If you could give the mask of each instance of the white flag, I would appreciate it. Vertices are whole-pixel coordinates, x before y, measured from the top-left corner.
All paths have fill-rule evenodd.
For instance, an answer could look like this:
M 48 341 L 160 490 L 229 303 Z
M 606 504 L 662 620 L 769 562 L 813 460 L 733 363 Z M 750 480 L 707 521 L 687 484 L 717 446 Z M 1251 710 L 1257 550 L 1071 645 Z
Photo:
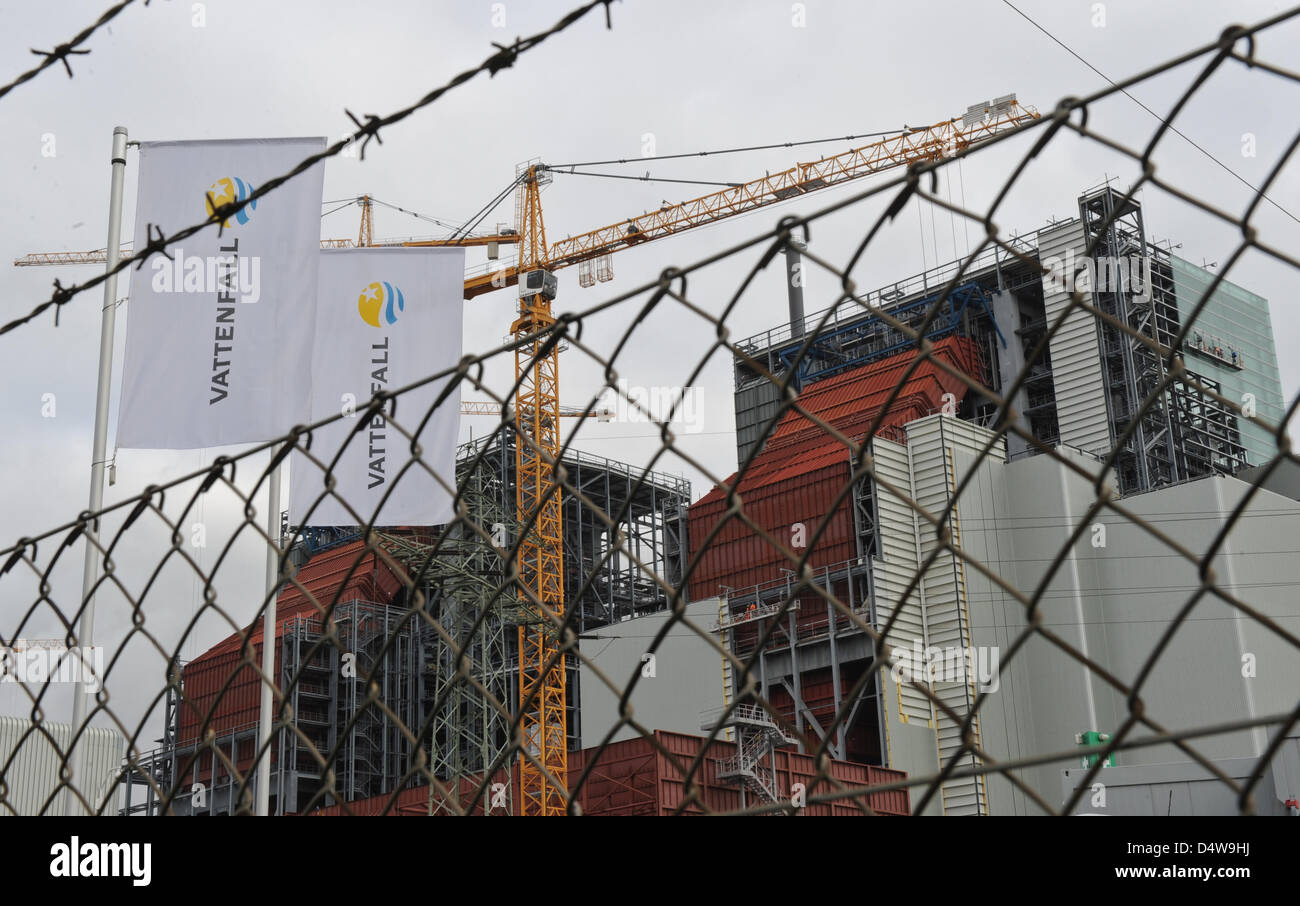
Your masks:
M 169 257 L 156 252 L 132 275 L 117 446 L 138 448 L 185 449 L 269 440 L 307 419 L 310 392 L 308 377 L 317 284 L 323 164 L 318 164 L 232 215 L 220 233 L 213 226 L 168 247 Z M 266 181 L 291 170 L 300 160 L 325 148 L 325 138 L 216 141 L 141 143 L 134 249 L 143 249 L 149 240 L 149 224 L 168 235 L 209 215 L 209 194 L 216 205 L 244 199 Z
M 384 526 L 444 524 L 452 519 L 452 496 L 417 463 L 412 466 L 411 441 L 381 414 L 356 430 L 374 393 L 396 389 L 456 365 L 462 354 L 464 251 L 458 248 L 365 248 L 321 251 L 315 339 L 312 356 L 312 421 L 344 412 L 348 415 L 313 432 L 311 453 L 328 466 L 346 442 L 346 448 L 332 470 L 336 494 L 348 503 L 362 521 Z M 396 421 L 410 434 L 419 431 L 420 459 L 454 488 L 461 391 L 454 378 L 440 378 L 396 398 Z M 326 489 L 326 474 L 299 452 L 294 454 L 291 475 L 290 514 L 295 525 L 356 525 L 359 521 L 332 495 L 319 499 Z M 426 416 L 450 381 L 455 386 L 426 422 Z

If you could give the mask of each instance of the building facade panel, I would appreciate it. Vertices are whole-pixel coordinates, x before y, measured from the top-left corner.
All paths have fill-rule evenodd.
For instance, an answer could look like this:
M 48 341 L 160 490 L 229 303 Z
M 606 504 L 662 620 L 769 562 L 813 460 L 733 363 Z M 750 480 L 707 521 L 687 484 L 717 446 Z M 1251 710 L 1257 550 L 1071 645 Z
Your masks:
M 1188 367 L 1218 382 L 1223 396 L 1237 404 L 1244 404 L 1248 393 L 1253 399 L 1258 417 L 1272 424 L 1280 424 L 1285 416 L 1285 402 L 1282 393 L 1268 300 L 1223 279 L 1197 315 L 1184 345 Z M 1176 256 L 1171 256 L 1174 286 L 1180 318 L 1188 323 L 1216 277 L 1213 273 Z M 1277 454 L 1276 442 L 1273 433 L 1245 418 L 1236 421 L 1252 466 L 1266 464 Z
M 1075 307 L 1065 315 L 1065 322 L 1049 342 L 1061 441 L 1089 451 L 1103 453 L 1112 446 L 1095 315 Z M 1057 227 L 1039 232 L 1039 259 L 1043 267 L 1051 269 L 1053 261 L 1061 262 L 1062 269 L 1071 261 L 1081 260 L 1084 249 L 1082 229 L 1078 221 L 1070 221 Z M 1054 324 L 1072 305 L 1070 293 L 1044 276 L 1043 299 L 1048 326 Z M 1085 301 L 1092 302 L 1090 293 L 1085 293 Z

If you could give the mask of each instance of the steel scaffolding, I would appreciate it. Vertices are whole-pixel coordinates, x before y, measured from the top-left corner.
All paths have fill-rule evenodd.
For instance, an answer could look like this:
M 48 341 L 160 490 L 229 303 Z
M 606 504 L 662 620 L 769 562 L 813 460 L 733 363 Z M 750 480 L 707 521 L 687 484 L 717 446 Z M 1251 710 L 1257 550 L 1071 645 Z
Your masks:
M 337 603 L 328 616 L 297 615 L 280 621 L 277 635 L 279 688 L 295 732 L 278 732 L 272 748 L 271 801 L 273 814 L 297 813 L 337 802 L 330 789 L 349 799 L 393 792 L 410 773 L 416 751 L 401 726 L 419 727 L 421 708 L 418 692 L 424 682 L 419 622 L 403 604 L 354 599 Z M 175 688 L 167 690 L 166 721 L 162 745 L 138 758 L 139 767 L 124 767 L 123 779 L 128 791 L 122 814 L 156 814 L 165 810 L 157 791 L 175 791 L 169 807 L 178 815 L 230 815 L 251 808 L 251 785 L 242 790 L 257 740 L 257 722 L 214 728 L 213 739 L 179 739 L 180 706 Z M 372 682 L 384 709 L 368 701 Z M 141 802 L 134 799 L 134 786 L 146 782 Z M 190 706 L 204 707 L 206 703 L 191 701 Z
M 1183 381 L 1175 382 L 1171 390 L 1158 391 L 1168 374 L 1167 361 L 1145 342 L 1097 319 L 1103 358 L 1112 441 L 1120 446 L 1115 460 L 1121 494 L 1140 492 L 1218 472 L 1231 474 L 1249 464 L 1240 440 L 1235 414 Z M 1171 350 L 1181 327 L 1169 253 L 1147 241 L 1140 205 L 1107 186 L 1079 198 L 1085 245 L 1097 241 L 1092 258 L 1094 273 L 1093 295 L 1099 308 L 1126 324 L 1137 334 Z M 1218 391 L 1217 382 L 1191 374 L 1209 389 Z M 1134 267 L 1148 276 L 1134 280 Z
M 430 771 L 457 792 L 456 781 L 498 766 L 509 741 L 515 687 L 511 665 L 518 606 L 507 580 L 507 562 L 498 551 L 505 551 L 513 531 L 513 509 L 504 505 L 508 489 L 502 487 L 501 463 L 463 454 L 458 462 L 457 479 L 461 499 L 471 520 L 484 534 L 462 524 L 454 526 L 439 539 L 411 534 L 383 533 L 381 544 L 414 576 L 422 575 L 429 614 L 434 622 L 422 621 L 419 630 L 422 656 L 421 717 L 431 723 L 429 739 Z
M 518 628 L 525 617 L 509 579 L 510 551 L 516 539 L 513 435 L 508 430 L 461 447 L 457 457 L 458 499 L 468 519 L 447 528 L 377 530 L 377 544 L 417 583 L 387 602 L 348 601 L 337 604 L 329 621 L 313 614 L 283 619 L 278 640 L 280 682 L 296 732 L 278 733 L 272 779 L 274 810 L 281 814 L 389 792 L 424 780 L 415 769 L 416 753 L 401 725 L 420 738 L 432 773 L 456 796 L 467 779 L 510 764 L 505 756 L 518 706 Z M 680 584 L 686 561 L 686 514 L 691 488 L 684 479 L 569 450 L 562 461 L 576 493 L 563 493 L 566 612 L 579 632 L 668 607 L 668 597 L 647 569 L 669 586 Z M 192 740 L 181 746 L 176 739 L 179 709 L 170 697 L 163 745 L 123 778 L 139 783 L 148 775 L 163 791 L 182 784 L 172 808 L 178 813 L 231 814 L 239 809 L 239 778 L 224 768 L 216 747 L 236 764 L 252 755 L 256 725 L 219 730 L 214 749 Z M 357 527 L 305 527 L 289 558 L 300 569 L 318 553 L 361 538 Z M 577 657 L 566 656 L 569 749 L 576 749 L 581 738 Z M 482 810 L 503 815 L 515 797 L 486 790 Z M 160 804 L 151 786 L 142 800 L 129 802 L 129 812 L 157 811 Z M 401 724 L 367 701 L 368 679 L 377 685 L 379 698 Z
M 403 605 L 356 600 L 337 604 L 329 618 L 302 615 L 283 622 L 280 637 L 280 688 L 289 703 L 297 732 L 278 735 L 277 760 L 272 789 L 280 814 L 333 804 L 335 796 L 312 799 L 323 789 L 328 790 L 327 775 L 333 774 L 333 789 L 348 800 L 395 791 L 414 762 L 414 748 L 401 726 L 418 726 L 420 708 L 417 693 L 422 678 L 421 649 L 417 618 Z M 367 701 L 372 684 L 384 709 Z

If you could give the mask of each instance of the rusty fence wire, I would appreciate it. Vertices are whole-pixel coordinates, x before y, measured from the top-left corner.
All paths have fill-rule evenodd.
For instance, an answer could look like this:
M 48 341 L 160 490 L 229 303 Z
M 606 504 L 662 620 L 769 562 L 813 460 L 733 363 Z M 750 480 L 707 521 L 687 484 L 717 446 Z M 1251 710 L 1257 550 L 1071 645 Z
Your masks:
M 276 438 L 0 550 L 0 640 L 9 674 L 45 659 L 47 677 L 6 677 L 24 698 L 17 747 L 0 766 L 0 809 L 33 810 L 11 779 L 20 776 L 24 754 L 54 749 L 63 767 L 37 811 L 55 811 L 69 786 L 84 809 L 97 814 L 251 812 L 257 760 L 273 758 L 273 796 L 279 813 L 507 814 L 520 811 L 519 762 L 546 768 L 520 734 L 519 631 L 550 633 L 570 676 L 582 675 L 581 701 L 569 701 L 573 723 L 605 692 L 618 702 L 617 716 L 594 747 L 573 742 L 565 788 L 570 814 L 599 812 L 590 785 L 623 779 L 609 760 L 630 737 L 662 761 L 681 791 L 667 813 L 987 811 L 997 783 L 1042 813 L 1073 813 L 1103 779 L 1108 760 L 1157 747 L 1172 748 L 1230 790 L 1239 812 L 1252 812 L 1269 763 L 1300 719 L 1300 691 L 1272 713 L 1215 713 L 1209 720 L 1172 724 L 1143 695 L 1178 636 L 1210 610 L 1246 624 L 1284 657 L 1300 654 L 1294 612 L 1253 601 L 1257 587 L 1220 568 L 1264 483 L 1297 464 L 1285 428 L 1298 400 L 1273 421 L 1188 367 L 1193 348 L 1227 362 L 1197 319 L 1238 262 L 1249 252 L 1300 271 L 1296 249 L 1269 243 L 1254 215 L 1300 143 L 1299 131 L 1242 211 L 1223 211 L 1154 166 L 1172 122 L 1212 75 L 1223 67 L 1246 67 L 1255 79 L 1300 81 L 1299 74 L 1256 53 L 1269 29 L 1300 12 L 1225 31 L 1219 40 L 1089 96 L 1065 99 L 1037 120 L 979 146 L 943 153 L 693 264 L 665 268 L 658 280 L 561 316 L 552 329 L 486 350 L 472 350 L 454 367 L 375 397 L 359 412 L 358 427 L 378 415 L 410 444 L 411 462 L 395 479 L 425 470 L 456 497 L 456 519 L 443 527 L 375 527 L 371 513 L 352 511 L 356 525 L 266 527 L 267 485 L 273 469 L 297 450 L 308 472 L 291 478 L 319 489 L 316 503 L 335 495 L 329 477 L 338 452 L 311 443 L 321 427 L 344 414 Z M 1240 234 L 1187 313 L 1164 311 L 1147 295 L 1095 290 L 1054 271 L 1038 246 L 1006 233 L 996 220 L 1007 197 L 1039 157 L 1060 141 L 1105 148 L 1130 160 L 1137 177 L 1125 185 L 1107 184 L 1079 222 L 1078 260 L 1102 260 L 1133 238 L 1127 226 L 1138 193 L 1167 193 Z M 968 653 L 979 637 L 974 622 L 986 604 L 1014 610 L 1001 626 L 1000 675 L 1043 650 L 1117 703 L 1115 725 L 1090 727 L 1099 735 L 1039 751 L 1008 747 L 980 723 L 1001 691 L 896 669 L 917 637 L 912 624 L 938 614 L 938 575 L 956 576 L 950 636 Z M 1136 668 L 1122 676 L 1089 649 L 1078 625 L 1049 618 L 1064 572 L 1101 527 L 1185 565 L 1194 579 Z M 649 316 L 711 338 L 704 355 L 683 368 L 682 389 L 695 386 L 711 359 L 746 374 L 770 399 L 735 475 L 717 474 L 679 442 L 680 396 L 666 412 L 629 393 L 619 366 Z M 638 686 L 658 681 L 643 657 L 622 674 L 603 670 L 596 654 L 626 616 L 660 614 L 643 648 L 650 660 L 686 635 L 720 665 L 726 688 L 700 726 L 707 741 L 689 750 L 642 720 L 630 705 Z M 845 261 L 803 248 L 804 272 L 836 287 L 802 331 L 779 334 L 768 347 L 733 340 L 729 326 L 756 280 L 792 244 L 805 242 L 825 220 L 861 211 L 861 240 Z M 1096 337 L 1094 349 L 1122 349 L 1131 396 L 1113 398 L 1106 452 L 1082 451 L 1033 411 L 1053 350 L 1082 331 Z M 955 215 L 981 238 L 969 254 L 920 292 L 863 292 L 851 277 L 874 241 L 915 198 Z M 515 431 L 513 408 L 520 384 L 502 390 L 484 376 L 495 364 L 512 373 L 516 348 L 562 344 L 564 361 L 586 360 L 605 376 L 565 439 L 558 458 Z M 520 541 L 536 530 L 537 513 L 515 513 L 514 454 L 520 445 L 553 465 L 564 514 L 604 543 L 599 549 L 567 557 L 563 615 L 518 579 Z M 986 492 L 987 466 L 1036 459 L 1085 493 L 1033 533 L 1046 536 L 1052 553 L 1022 572 L 997 559 L 985 539 L 998 528 L 993 511 L 970 503 Z M 766 452 L 797 434 L 840 472 L 824 513 L 860 511 L 859 547 L 846 564 L 830 562 L 839 522 L 812 514 L 796 544 L 788 529 L 746 499 L 748 489 L 772 477 Z M 1003 324 L 1003 341 L 1024 338 L 1024 363 L 999 375 L 968 330 L 940 329 L 955 300 L 989 264 L 1043 288 L 1044 318 L 1020 331 Z M 807 379 L 845 323 L 903 339 L 865 421 L 845 420 L 835 406 L 807 406 L 819 383 Z M 865 668 L 843 679 L 819 719 L 763 673 L 766 656 L 825 612 L 829 636 L 859 639 Z M 455 474 L 440 474 L 420 458 L 417 440 L 427 412 L 402 405 L 411 390 L 451 377 L 466 395 L 499 404 L 503 414 L 491 432 L 460 449 Z M 1142 148 L 1129 148 L 1089 125 L 1095 104 L 1192 63 L 1197 74 Z M 1244 492 L 1227 506 L 1207 545 L 1189 547 L 1175 513 L 1151 511 L 1140 492 L 1237 472 Z M 934 770 L 852 772 L 840 766 L 864 697 L 879 709 L 882 764 L 908 732 L 924 729 L 939 754 Z M 612 402 L 659 425 L 643 461 L 625 465 L 582 453 L 573 428 Z M 998 196 L 986 211 L 955 204 L 938 191 L 938 176 L 964 159 L 1021 148 L 1018 162 L 1006 172 Z M 114 644 L 100 651 L 80 650 L 76 629 L 86 604 L 63 576 L 69 556 L 92 543 L 102 555 L 94 595 Z M 768 572 L 752 588 L 705 587 L 714 552 L 741 539 L 751 564 Z M 1253 770 L 1233 777 L 1207 742 L 1226 734 L 1266 734 Z M 108 727 L 126 741 L 124 758 L 70 777 L 72 742 L 91 748 Z M 73 735 L 59 728 L 69 672 L 89 681 L 93 704 Z M 901 466 L 939 431 L 940 492 Z M 1250 466 L 1240 454 L 1241 426 L 1255 425 L 1275 440 L 1277 455 Z M 278 600 L 276 676 L 261 672 L 262 616 Z M 269 545 L 279 556 L 280 584 L 272 594 L 244 575 Z M 743 262 L 747 274 L 726 298 L 697 289 L 722 267 Z M 691 491 L 664 470 L 690 466 L 715 486 L 686 518 Z M 1066 793 L 1035 782 L 1034 768 L 1083 767 Z M 938 411 L 917 411 L 915 381 L 928 380 L 952 397 Z M 260 690 L 274 691 L 274 735 L 263 743 L 255 733 Z M 629 514 L 646 492 L 657 541 L 642 544 Z M 0 331 L 9 332 L 103 279 L 67 288 Z M 911 553 L 895 556 L 885 523 L 912 525 Z M 134 256 L 140 260 L 233 211 L 169 236 L 162 234 Z M 356 140 L 376 134 L 407 111 L 357 124 Z M 481 71 L 509 64 L 540 37 L 501 51 Z M 588 326 L 618 324 L 620 339 L 612 346 Z M 621 497 L 585 476 L 618 474 Z M 736 794 L 722 808 L 708 790 L 729 782 Z M 188 583 L 199 603 L 186 613 L 175 596 Z M 186 662 L 186 646 L 227 637 Z M 1152 245 L 1157 280 L 1170 263 Z M 1173 411 L 1194 413 L 1175 432 Z

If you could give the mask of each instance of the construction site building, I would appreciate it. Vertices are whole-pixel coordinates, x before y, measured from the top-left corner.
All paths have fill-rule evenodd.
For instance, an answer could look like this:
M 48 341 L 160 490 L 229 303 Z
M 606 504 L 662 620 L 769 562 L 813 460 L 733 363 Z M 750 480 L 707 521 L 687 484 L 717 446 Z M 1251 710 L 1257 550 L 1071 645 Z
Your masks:
M 1043 590 L 1038 612 L 1073 645 L 1124 680 L 1132 682 L 1189 595 L 1201 585 L 1196 568 L 1154 535 L 1106 510 L 1092 518 L 1094 531 L 1072 542 L 1071 534 L 1096 498 L 1102 460 L 1118 449 L 1108 480 L 1128 505 L 1195 551 L 1207 551 L 1251 487 L 1232 476 L 1275 455 L 1275 440 L 1213 396 L 1252 406 L 1268 422 L 1282 420 L 1282 397 L 1265 300 L 1221 280 L 1207 297 L 1213 277 L 1148 240 L 1140 205 L 1105 185 L 1078 198 L 1079 215 L 983 253 L 957 277 L 957 261 L 742 341 L 735 365 L 738 474 L 691 505 L 690 537 L 714 537 L 689 579 L 692 600 L 723 599 L 714 630 L 784 721 L 838 758 L 895 767 L 916 778 L 936 774 L 961 752 L 962 727 L 982 690 L 975 677 L 926 684 L 957 720 L 904 678 L 873 667 L 880 651 L 851 616 L 878 630 L 889 625 L 892 647 L 966 654 L 1008 652 L 1028 619 L 1026 600 L 1007 589 Z M 1282 640 L 1216 600 L 1214 619 L 1178 633 L 1147 680 L 1145 699 L 1178 727 L 1286 709 L 1284 690 L 1300 684 L 1300 656 Z M 1002 759 L 1064 749 L 1122 722 L 1125 696 L 1036 636 L 1014 660 L 972 720 L 976 742 Z M 1300 511 L 1286 492 L 1256 493 L 1213 565 L 1221 588 L 1256 603 L 1293 631 L 1300 629 L 1300 605 L 1289 592 L 1300 576 L 1285 540 L 1300 535 Z M 1024 813 L 1042 809 L 1006 780 L 985 781 L 971 753 L 923 810 L 949 814 Z M 789 385 L 802 409 L 855 444 L 867 444 L 874 468 L 853 473 L 851 449 L 819 424 L 783 405 L 786 391 L 766 375 Z M 999 431 L 999 406 L 953 373 L 965 374 L 1011 401 L 1020 428 L 1034 440 Z M 1214 754 L 1241 759 L 1265 751 L 1264 731 L 1226 735 Z M 1241 653 L 1265 650 L 1280 673 L 1264 687 L 1240 676 Z M 1168 379 L 1167 363 L 1148 343 L 1174 349 L 1203 392 Z M 1130 763 L 1187 765 L 1187 756 L 1165 744 L 1126 757 Z M 1060 790 L 1060 764 L 1024 770 L 1030 788 Z M 743 703 L 741 676 L 723 663 L 723 703 Z M 934 349 L 919 360 L 915 341 L 880 314 L 923 331 Z M 938 527 L 916 510 L 918 504 L 943 522 L 964 557 L 940 547 Z M 766 537 L 728 515 L 735 492 Z M 739 725 L 738 741 L 770 730 Z M 1133 336 L 1096 316 L 1098 311 L 1130 326 Z M 1180 665 L 1209 663 L 1190 681 Z M 1072 289 L 1095 311 L 1070 306 Z M 1075 467 L 1039 454 L 1049 447 Z M 806 562 L 801 576 L 787 551 Z
M 1134 683 L 1154 650 L 1160 654 L 1141 691 L 1149 712 L 1175 729 L 1287 710 L 1284 692 L 1300 684 L 1300 657 L 1281 638 L 1224 601 L 1249 601 L 1286 629 L 1300 634 L 1300 566 L 1286 546 L 1300 534 L 1300 477 L 1281 470 L 1253 494 L 1246 480 L 1277 452 L 1273 436 L 1222 402 L 1240 402 L 1274 424 L 1285 415 L 1266 302 L 1149 240 L 1140 205 L 1105 185 L 1078 198 L 1078 215 L 984 252 L 961 272 L 956 261 L 742 341 L 734 367 L 738 473 L 691 504 L 686 481 L 571 452 L 563 463 L 582 495 L 564 494 L 566 605 L 587 657 L 617 684 L 637 680 L 631 699 L 641 727 L 687 735 L 721 722 L 728 752 L 708 762 L 726 808 L 778 805 L 792 795 L 780 761 L 823 745 L 834 762 L 892 770 L 919 783 L 961 760 L 932 796 L 913 793 L 909 806 L 928 814 L 1027 814 L 1062 804 L 1025 791 L 1071 790 L 1081 775 L 1056 763 L 1020 768 L 1021 787 L 992 774 L 961 744 L 966 721 L 978 746 L 1000 760 L 1066 750 L 1118 726 L 1127 700 L 1100 672 Z M 394 559 L 426 568 L 423 604 L 453 642 L 413 618 L 405 587 L 374 554 L 345 576 L 363 548 L 352 529 L 312 529 L 298 550 L 299 580 L 338 600 L 331 625 L 293 589 L 279 597 L 279 674 L 309 748 L 281 733 L 275 754 L 273 808 L 283 814 L 331 807 L 313 749 L 329 752 L 335 787 L 346 801 L 434 808 L 410 771 L 413 748 L 382 715 L 364 719 L 322 636 L 345 637 L 403 725 L 424 727 L 433 774 L 457 792 L 495 768 L 502 789 L 462 808 L 510 811 L 518 793 L 501 761 L 517 691 L 515 591 L 504 587 L 507 565 L 479 535 L 457 528 L 430 557 L 436 533 L 385 531 L 381 544 Z M 242 636 L 233 636 L 184 668 L 185 705 L 173 705 L 169 736 L 149 770 L 180 786 L 175 812 L 233 812 L 233 777 L 201 735 L 210 729 L 240 774 L 251 764 L 259 683 L 249 667 L 235 673 Z M 457 474 L 468 509 L 487 534 L 514 539 L 514 451 L 508 434 L 463 447 Z M 582 748 L 635 746 L 641 732 L 624 720 L 619 696 L 574 658 L 569 666 L 570 779 L 583 769 Z M 1139 812 L 1162 783 L 1198 784 L 1206 768 L 1167 742 L 1122 753 L 1126 803 Z M 1197 605 L 1208 612 L 1159 644 L 1202 579 L 1165 539 L 1206 552 L 1241 505 L 1243 512 L 1212 563 L 1221 593 Z M 959 652 L 979 669 L 919 681 L 881 654 L 864 626 L 889 629 L 894 650 Z M 1264 730 L 1235 730 L 1197 744 L 1227 773 L 1268 749 Z M 691 602 L 685 615 L 737 660 L 725 657 L 667 609 L 663 588 L 614 548 L 616 533 L 669 587 L 685 582 Z M 1126 507 L 1163 535 L 1103 508 L 1077 529 L 1097 497 L 1103 460 L 1116 450 L 1107 480 Z M 781 411 L 785 392 L 796 392 L 800 408 L 869 452 L 873 469 L 854 472 L 850 447 L 795 410 Z M 1036 618 L 1094 666 L 1035 635 L 1004 665 L 997 662 Z M 968 386 L 963 374 L 1009 400 L 1022 436 L 1001 430 L 999 403 Z M 1201 391 L 1168 377 L 1168 363 L 1153 347 L 1173 347 Z M 1291 795 L 1288 769 L 1274 768 L 1260 795 Z M 1244 654 L 1271 665 L 1267 683 L 1242 675 Z M 918 362 L 915 341 L 889 319 L 924 331 L 932 353 Z M 729 516 L 735 492 L 761 533 Z M 917 508 L 944 519 L 955 553 Z M 458 650 L 470 657 L 475 685 L 457 677 Z M 750 679 L 775 716 L 743 694 Z M 807 557 L 800 575 L 786 552 Z
M 290 706 L 295 732 L 276 733 L 270 794 L 272 814 L 295 813 L 334 802 L 333 790 L 348 801 L 394 792 L 421 779 L 413 772 L 418 748 L 423 749 L 434 776 L 451 783 L 496 765 L 507 745 L 518 698 L 517 598 L 507 580 L 508 564 L 492 546 L 499 539 L 507 550 L 514 539 L 514 438 L 506 431 L 461 447 L 456 476 L 470 517 L 483 534 L 458 524 L 444 534 L 438 528 L 378 530 L 377 543 L 386 557 L 367 549 L 356 527 L 308 527 L 291 552 L 297 585 L 284 586 L 277 599 L 277 684 Z M 680 583 L 685 563 L 685 518 L 691 490 L 686 479 L 645 470 L 571 450 L 562 459 L 569 479 L 582 494 L 564 494 L 565 573 L 574 630 L 580 633 L 667 607 L 667 596 L 618 547 L 617 539 L 666 583 Z M 170 807 L 176 814 L 228 814 L 241 810 L 239 777 L 250 777 L 257 731 L 261 679 L 243 660 L 245 638 L 259 664 L 263 632 L 259 619 L 243 633 L 236 633 L 180 668 L 182 695 L 168 697 L 165 737 L 127 781 L 127 813 L 156 811 L 161 806 L 147 775 L 163 790 L 179 790 Z M 570 748 L 580 749 L 582 689 L 575 656 L 567 664 Z M 389 715 L 366 700 L 372 680 Z M 421 576 L 418 599 L 407 587 L 406 576 Z M 462 654 L 468 661 L 469 679 L 460 672 Z

